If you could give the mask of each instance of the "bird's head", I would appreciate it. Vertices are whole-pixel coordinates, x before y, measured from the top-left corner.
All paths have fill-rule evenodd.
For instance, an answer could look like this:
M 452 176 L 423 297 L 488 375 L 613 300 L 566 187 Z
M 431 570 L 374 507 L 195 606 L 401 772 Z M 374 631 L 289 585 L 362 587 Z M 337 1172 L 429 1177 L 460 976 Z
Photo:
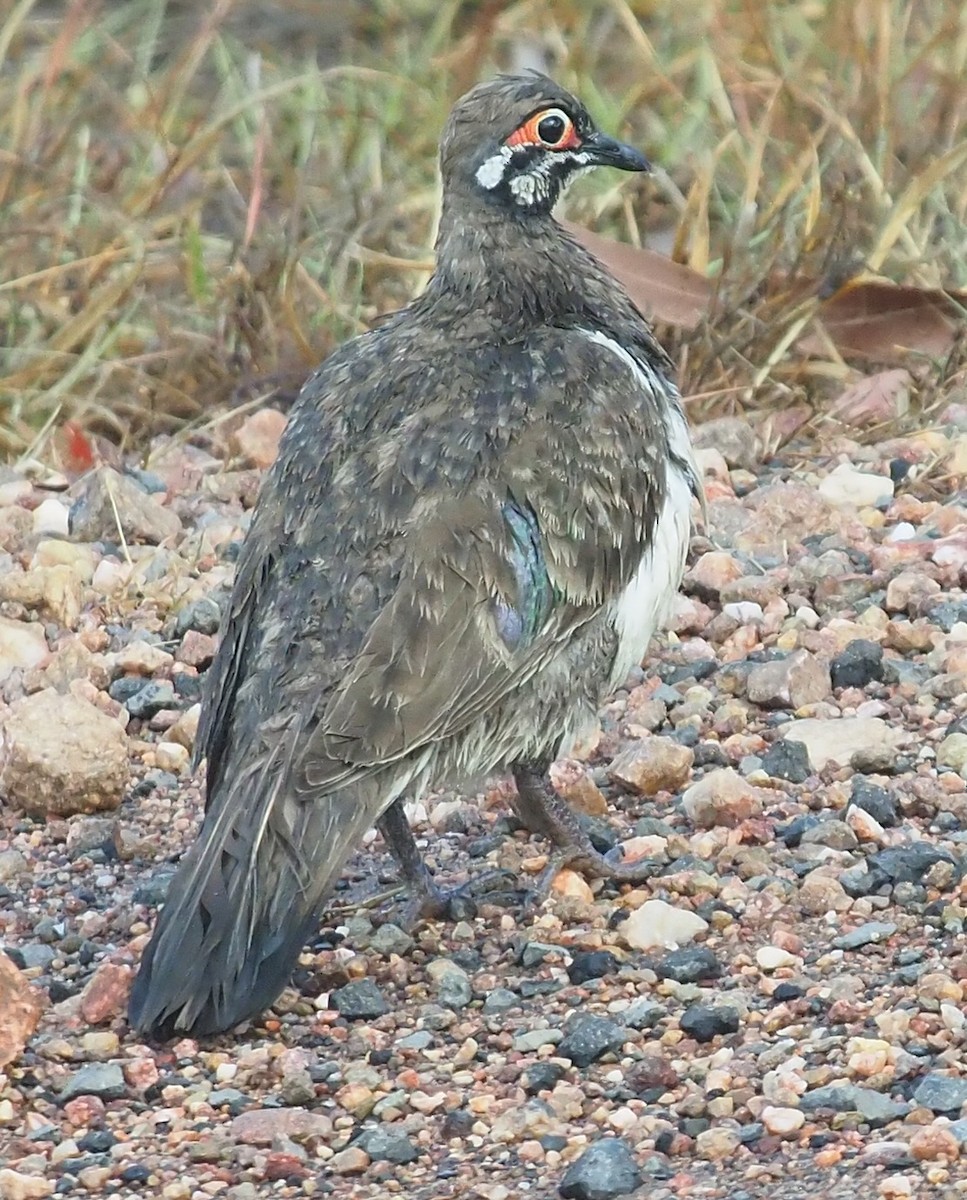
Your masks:
M 536 72 L 521 76 L 500 76 L 474 88 L 457 102 L 449 118 L 441 144 L 441 166 L 445 188 L 474 194 L 519 214 L 549 214 L 566 186 L 580 173 L 595 166 L 610 166 L 629 171 L 649 171 L 649 161 L 637 150 L 600 132 L 579 100 L 549 78 Z

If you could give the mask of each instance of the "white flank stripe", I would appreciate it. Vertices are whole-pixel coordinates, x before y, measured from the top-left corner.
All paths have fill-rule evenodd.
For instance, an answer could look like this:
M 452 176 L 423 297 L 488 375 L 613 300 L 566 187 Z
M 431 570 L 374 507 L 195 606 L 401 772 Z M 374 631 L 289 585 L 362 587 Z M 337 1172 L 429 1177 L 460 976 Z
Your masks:
M 695 462 L 687 425 L 676 394 L 667 411 L 668 450 L 688 466 L 684 469 L 674 461 L 669 462 L 665 500 L 654 531 L 652 542 L 642 559 L 634 578 L 614 606 L 614 622 L 619 641 L 610 681 L 612 688 L 623 682 L 632 668 L 640 663 L 655 632 L 665 620 L 683 575 L 691 527 L 692 483 L 702 478 Z M 672 386 L 670 382 L 649 372 L 619 343 L 599 331 L 582 330 L 590 340 L 610 350 L 633 372 L 641 386 L 651 396 Z

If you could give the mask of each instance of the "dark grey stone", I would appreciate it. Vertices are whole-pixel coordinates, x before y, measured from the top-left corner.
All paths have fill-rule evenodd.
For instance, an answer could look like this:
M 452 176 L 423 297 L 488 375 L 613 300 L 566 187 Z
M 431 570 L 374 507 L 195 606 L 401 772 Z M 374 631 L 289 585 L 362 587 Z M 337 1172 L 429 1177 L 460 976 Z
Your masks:
M 895 827 L 900 820 L 898 803 L 894 794 L 890 789 L 874 784 L 861 776 L 854 776 L 851 789 L 851 802 L 868 813 L 885 828 Z
M 914 1093 L 913 1098 L 917 1104 L 927 1108 L 938 1114 L 959 1114 L 961 1109 L 967 1102 L 967 1079 L 935 1072 L 925 1076 Z
M 870 869 L 880 871 L 892 884 L 903 883 L 920 884 L 930 867 L 939 862 L 948 862 L 957 867 L 958 875 L 962 873 L 963 868 L 961 863 L 946 851 L 927 842 L 917 842 L 907 845 L 889 848 L 879 852 L 869 860 Z
M 697 1004 L 686 1009 L 680 1019 L 680 1027 L 683 1032 L 701 1043 L 709 1042 L 717 1036 L 733 1033 L 739 1029 L 740 1015 L 736 1009 L 727 1005 L 716 1006 Z
M 761 768 L 772 778 L 777 778 L 798 784 L 804 782 L 812 772 L 809 761 L 808 750 L 805 743 L 790 739 L 779 739 L 771 745 L 761 758 Z
M 800 1107 L 808 1113 L 823 1109 L 829 1109 L 836 1112 L 858 1112 L 870 1125 L 882 1125 L 905 1116 L 910 1110 L 910 1104 L 896 1101 L 870 1088 L 850 1084 L 846 1085 L 830 1085 L 805 1092 L 800 1098 Z
M 567 969 L 568 978 L 572 984 L 580 985 L 591 979 L 600 978 L 615 974 L 619 968 L 618 960 L 612 952 L 604 950 L 580 951 L 576 953 Z
M 504 1012 L 512 1008 L 520 1006 L 520 997 L 510 989 L 498 987 L 487 994 L 482 1007 L 483 1015 L 491 1015 Z
M 584 1068 L 601 1058 L 605 1053 L 619 1051 L 626 1038 L 625 1028 L 608 1018 L 594 1014 L 578 1013 L 569 1018 L 565 1027 L 565 1036 L 557 1048 L 558 1055 L 571 1060 L 576 1067 Z
M 385 1126 L 364 1130 L 356 1140 L 356 1145 L 367 1153 L 371 1159 L 387 1161 L 394 1164 L 405 1164 L 415 1161 L 419 1156 L 419 1152 L 404 1132 Z
M 630 1147 L 621 1138 L 604 1138 L 590 1146 L 568 1169 L 560 1185 L 559 1193 L 563 1200 L 610 1200 L 630 1194 L 642 1185 L 643 1177 Z
M 891 922 L 870 921 L 834 939 L 832 944 L 836 949 L 853 950 L 883 941 L 892 936 L 897 930 L 897 926 Z
M 704 946 L 681 949 L 671 952 L 654 965 L 654 969 L 661 978 L 671 979 L 680 983 L 693 983 L 720 977 L 723 970 L 722 965 L 712 950 Z
M 372 980 L 364 978 L 350 983 L 333 991 L 331 997 L 332 1002 L 341 1015 L 348 1019 L 374 1019 L 384 1015 L 389 1011 L 389 1007 L 381 992 Z
M 205 597 L 184 606 L 176 615 L 174 632 L 176 637 L 181 638 L 187 632 L 191 630 L 210 635 L 217 633 L 220 625 L 221 615 L 219 605 L 212 599 Z
M 879 681 L 883 679 L 883 648 L 876 642 L 865 639 L 855 639 L 847 644 L 843 651 L 830 662 L 830 672 L 833 688 L 863 688 L 872 682 Z
M 60 1093 L 58 1102 L 63 1103 L 82 1095 L 95 1095 L 106 1101 L 121 1099 L 128 1093 L 121 1066 L 113 1063 L 92 1063 L 83 1067 L 71 1076 Z

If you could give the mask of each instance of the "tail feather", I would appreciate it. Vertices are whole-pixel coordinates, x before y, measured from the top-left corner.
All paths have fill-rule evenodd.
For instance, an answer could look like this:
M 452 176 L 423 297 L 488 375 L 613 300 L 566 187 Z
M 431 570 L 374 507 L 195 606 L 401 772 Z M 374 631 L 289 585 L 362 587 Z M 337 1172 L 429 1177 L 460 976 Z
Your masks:
M 230 785 L 233 793 L 209 810 L 197 840 L 177 871 L 130 996 L 130 1023 L 141 1032 L 170 1033 L 177 1029 L 205 1035 L 223 1031 L 269 1007 L 284 987 L 301 950 L 313 932 L 322 907 L 345 862 L 363 835 L 400 791 L 373 777 L 315 798 L 294 795 L 288 770 L 264 761 Z

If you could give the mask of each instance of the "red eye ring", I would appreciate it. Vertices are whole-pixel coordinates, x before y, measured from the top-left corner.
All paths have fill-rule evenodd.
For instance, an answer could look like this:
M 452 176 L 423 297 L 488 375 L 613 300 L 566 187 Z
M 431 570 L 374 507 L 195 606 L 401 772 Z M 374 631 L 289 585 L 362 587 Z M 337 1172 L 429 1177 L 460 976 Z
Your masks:
M 537 112 L 514 131 L 506 140 L 506 145 L 511 146 L 533 145 L 556 151 L 576 148 L 581 144 L 572 118 L 561 108 L 549 108 Z

